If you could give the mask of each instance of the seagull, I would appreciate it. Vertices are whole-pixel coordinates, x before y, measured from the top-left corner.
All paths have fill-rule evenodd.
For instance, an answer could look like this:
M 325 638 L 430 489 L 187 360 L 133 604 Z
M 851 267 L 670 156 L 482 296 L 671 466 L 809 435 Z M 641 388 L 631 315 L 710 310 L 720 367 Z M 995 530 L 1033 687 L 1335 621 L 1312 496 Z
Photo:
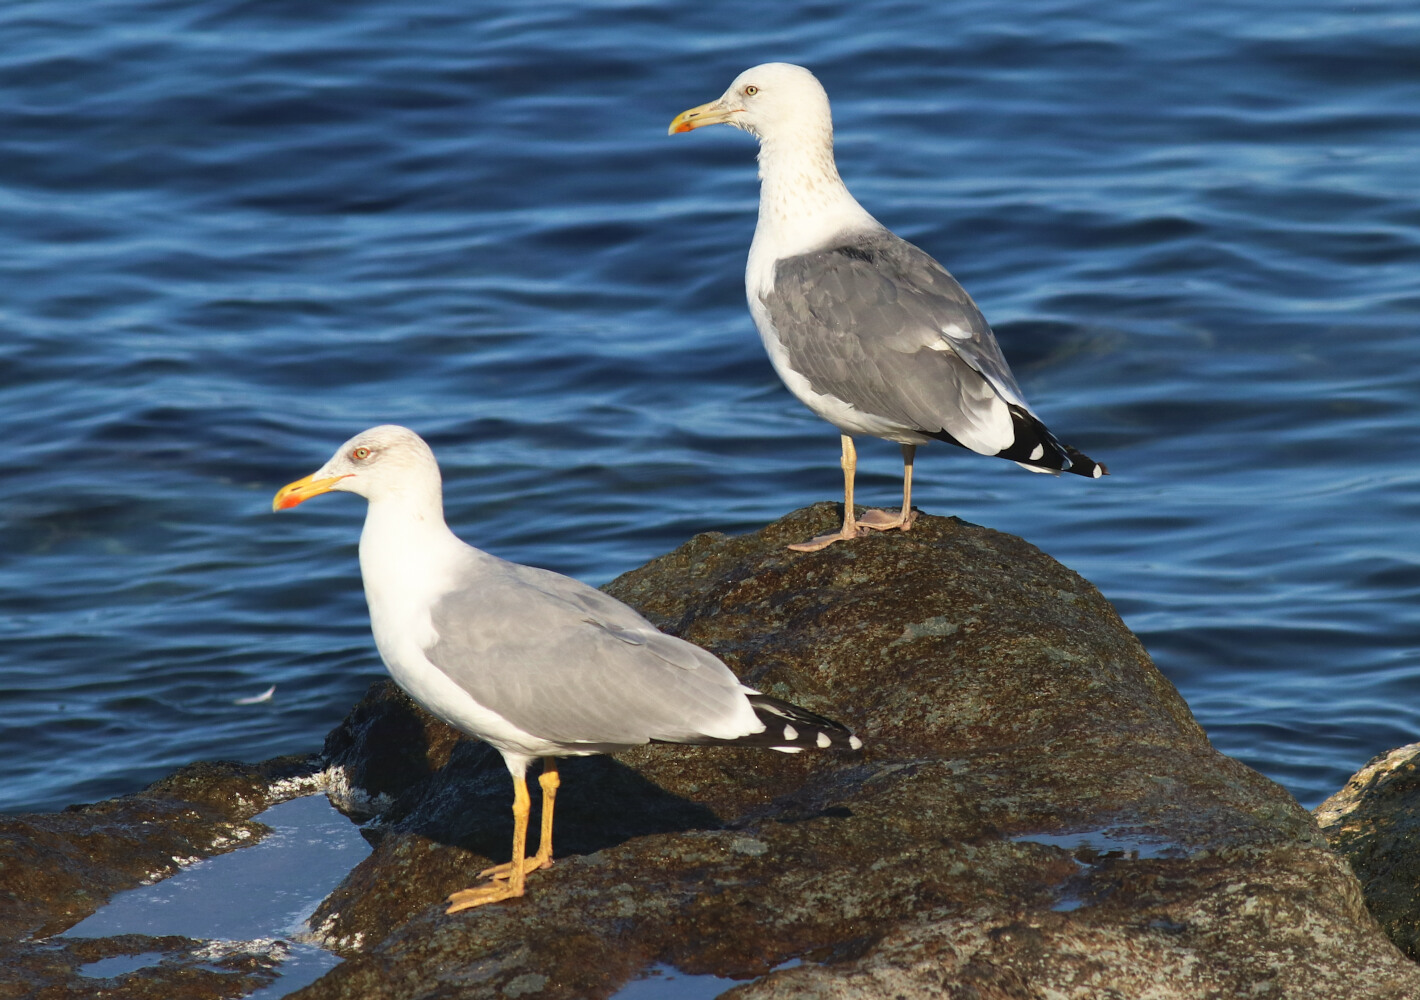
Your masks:
M 407 427 L 384 425 L 364 431 L 343 444 L 319 470 L 279 490 L 272 509 L 282 511 L 326 492 L 351 492 L 369 501 L 358 554 L 376 647 L 395 682 L 427 710 L 463 732 L 483 740 L 501 752 L 514 784 L 512 861 L 481 872 L 488 883 L 450 895 L 448 913 L 524 895 L 526 874 L 552 865 L 552 817 L 558 782 L 557 757 L 614 753 L 648 743 L 756 746 L 793 753 L 808 748 L 861 748 L 862 742 L 843 725 L 743 685 L 723 662 L 702 648 L 661 632 L 630 607 L 589 585 L 556 573 L 503 560 L 462 542 L 444 522 L 439 465 L 427 443 Z M 528 764 L 541 757 L 541 840 L 535 856 L 525 856 L 530 800 L 526 779 Z
M 1109 470 L 1056 439 L 1025 401 L 987 322 L 968 294 L 938 262 L 879 223 L 850 195 L 835 166 L 830 105 L 825 91 L 811 71 L 788 63 L 767 63 L 742 72 L 720 98 L 676 115 L 667 132 L 675 134 L 714 124 L 729 124 L 758 138 L 761 188 L 758 219 L 746 266 L 746 290 L 750 310 L 776 373 L 800 401 L 841 431 L 845 498 L 842 530 L 788 547 L 807 552 L 875 530 L 908 530 L 916 515 L 911 506 L 912 470 L 916 447 L 935 439 L 1016 462 L 1030 471 L 1056 474 L 1065 471 L 1097 479 Z M 852 436 L 867 434 L 900 443 L 904 464 L 902 508 L 897 512 L 870 510 L 855 519 L 853 493 L 857 457 Z

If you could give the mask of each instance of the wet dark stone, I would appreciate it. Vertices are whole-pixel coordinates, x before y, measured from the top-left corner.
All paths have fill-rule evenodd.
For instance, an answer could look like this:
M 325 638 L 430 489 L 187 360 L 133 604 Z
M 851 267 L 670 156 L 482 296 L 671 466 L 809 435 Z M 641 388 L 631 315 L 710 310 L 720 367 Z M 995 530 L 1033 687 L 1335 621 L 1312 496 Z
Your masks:
M 323 763 L 315 756 L 282 757 L 255 766 L 226 761 L 190 764 L 139 793 L 52 814 L 0 816 L 0 998 L 29 997 L 39 1000 L 95 997 L 186 1000 L 241 996 L 274 979 L 277 962 L 267 954 L 219 948 L 181 938 L 122 935 L 100 939 L 50 938 L 91 914 L 114 893 L 174 874 L 180 867 L 177 861 L 210 857 L 257 842 L 269 829 L 250 818 L 303 787 L 313 790 Z M 160 951 L 161 961 L 110 980 L 79 975 L 79 966 L 106 958 Z
M 56 933 L 89 915 L 113 893 L 170 875 L 179 869 L 173 858 L 208 858 L 257 841 L 268 829 L 249 820 L 278 800 L 280 783 L 301 781 L 318 773 L 323 764 L 314 756 L 292 756 L 253 765 L 231 762 L 205 762 L 188 765 L 139 793 L 89 805 L 72 806 L 61 813 L 0 816 L 0 941 Z
M 837 509 L 819 504 L 746 537 L 702 536 L 607 586 L 667 629 L 716 651 L 755 687 L 852 725 L 867 742 L 863 752 L 783 755 L 762 751 L 653 746 L 608 759 L 567 761 L 557 815 L 557 865 L 532 876 L 527 897 L 447 917 L 440 900 L 507 855 L 511 786 L 496 754 L 469 742 L 444 752 L 451 735 L 430 737 L 431 760 L 406 759 L 385 787 L 389 805 L 372 832 L 378 848 L 325 903 L 312 923 L 348 961 L 296 995 L 309 1000 L 362 997 L 605 997 L 653 963 L 748 980 L 733 997 L 989 998 L 1139 996 L 1411 997 L 1420 995 L 1420 972 L 1381 935 L 1348 868 L 1327 846 L 1310 817 L 1282 788 L 1212 749 L 1182 700 L 1094 587 L 1021 540 L 951 519 L 923 517 L 910 533 L 874 536 L 805 556 L 783 547 L 834 526 Z M 389 729 L 437 733 L 438 725 L 388 687 L 362 704 L 367 730 L 381 712 L 415 715 Z M 374 741 L 345 760 L 382 752 Z
M 349 787 L 359 791 L 353 796 L 331 795 L 336 805 L 358 822 L 382 813 L 390 813 L 400 797 L 415 803 L 424 797 L 424 785 L 444 767 L 462 735 L 417 707 L 400 691 L 385 681 L 373 682 L 366 695 L 326 738 L 321 756 L 330 765 L 341 769 Z
M 1394 749 L 1371 760 L 1340 790 L 1315 809 L 1316 820 L 1333 848 L 1348 861 L 1360 882 L 1368 908 L 1392 941 L 1413 959 L 1420 959 L 1420 742 Z
M 217 947 L 186 937 L 127 934 L 98 939 L 79 939 L 42 943 L 27 942 L 13 944 L 0 967 L 0 997 L 33 1000 L 85 1000 L 102 997 L 108 1000 L 209 1000 L 244 996 L 277 979 L 279 962 L 272 954 Z M 145 965 L 110 976 L 84 975 L 80 970 L 90 963 L 125 956 L 145 956 Z

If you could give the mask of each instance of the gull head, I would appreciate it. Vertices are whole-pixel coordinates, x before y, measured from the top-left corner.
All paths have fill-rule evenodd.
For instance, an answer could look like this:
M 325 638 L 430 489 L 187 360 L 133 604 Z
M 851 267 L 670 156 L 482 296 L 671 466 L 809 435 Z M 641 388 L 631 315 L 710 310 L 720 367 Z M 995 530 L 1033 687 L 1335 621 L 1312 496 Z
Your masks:
M 815 76 L 803 67 L 786 63 L 766 63 L 743 71 L 719 99 L 682 112 L 671 123 L 667 134 L 675 134 L 714 124 L 728 124 L 753 134 L 764 143 L 783 138 L 832 142 L 831 112 L 827 94 Z
M 322 467 L 313 473 L 282 488 L 273 498 L 273 510 L 289 509 L 317 495 L 334 491 L 355 493 L 373 502 L 411 496 L 423 498 L 431 493 L 437 503 L 441 491 L 440 474 L 434 455 L 426 442 L 413 431 L 399 425 L 383 425 L 366 430 L 346 441 Z

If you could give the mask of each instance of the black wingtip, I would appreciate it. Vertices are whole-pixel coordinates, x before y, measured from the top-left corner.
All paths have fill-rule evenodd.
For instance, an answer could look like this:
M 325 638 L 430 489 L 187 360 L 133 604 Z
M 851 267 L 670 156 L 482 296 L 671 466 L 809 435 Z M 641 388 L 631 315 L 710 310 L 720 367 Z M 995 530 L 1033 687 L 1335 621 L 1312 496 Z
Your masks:
M 1108 467 L 1102 463 L 1096 462 L 1076 449 L 1067 445 L 1061 446 L 1071 462 L 1070 466 L 1066 471 L 1091 478 L 1099 478 L 1110 474 Z
M 757 716 L 766 725 L 763 732 L 740 738 L 739 744 L 764 746 L 788 752 L 797 752 L 804 749 L 862 749 L 862 741 L 846 727 L 837 722 L 785 701 L 762 694 L 750 694 L 748 699 Z
M 700 737 L 650 741 L 685 743 L 699 745 L 756 747 L 773 749 L 788 753 L 817 749 L 860 750 L 863 745 L 862 740 L 842 724 L 780 699 L 754 692 L 746 695 L 751 707 L 764 727 L 761 731 L 734 738 Z
M 1094 461 L 1078 450 L 1059 441 L 1033 413 L 1012 403 L 1009 407 L 1013 422 L 1014 440 L 1010 446 L 997 453 L 997 457 L 1005 458 L 1030 467 L 1056 473 L 1067 472 L 1089 478 L 1097 478 L 1110 473 L 1105 465 Z

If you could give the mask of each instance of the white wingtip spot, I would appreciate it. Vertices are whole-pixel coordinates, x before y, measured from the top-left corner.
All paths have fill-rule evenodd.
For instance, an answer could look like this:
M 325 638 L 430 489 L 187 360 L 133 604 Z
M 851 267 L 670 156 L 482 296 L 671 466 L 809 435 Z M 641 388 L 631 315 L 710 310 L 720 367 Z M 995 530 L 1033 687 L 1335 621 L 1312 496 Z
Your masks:
M 825 733 L 819 731 L 816 741 L 817 746 L 821 748 L 828 748 L 831 744 L 831 738 Z
M 1103 470 L 1100 465 L 1096 464 L 1092 476 L 1094 478 L 1099 478 L 1103 475 Z
M 1033 450 L 1030 455 L 1030 460 L 1040 460 L 1044 455 L 1044 449 L 1043 444 L 1038 444 Z
M 801 747 L 780 747 L 776 746 L 771 748 L 777 751 L 788 754 L 796 754 L 802 752 L 803 748 Z
M 798 733 L 796 729 L 790 725 L 786 724 L 783 731 L 784 739 L 790 741 L 798 740 Z
M 849 745 L 851 749 L 856 750 L 861 749 L 862 745 L 862 741 L 855 735 L 850 735 L 849 740 Z

